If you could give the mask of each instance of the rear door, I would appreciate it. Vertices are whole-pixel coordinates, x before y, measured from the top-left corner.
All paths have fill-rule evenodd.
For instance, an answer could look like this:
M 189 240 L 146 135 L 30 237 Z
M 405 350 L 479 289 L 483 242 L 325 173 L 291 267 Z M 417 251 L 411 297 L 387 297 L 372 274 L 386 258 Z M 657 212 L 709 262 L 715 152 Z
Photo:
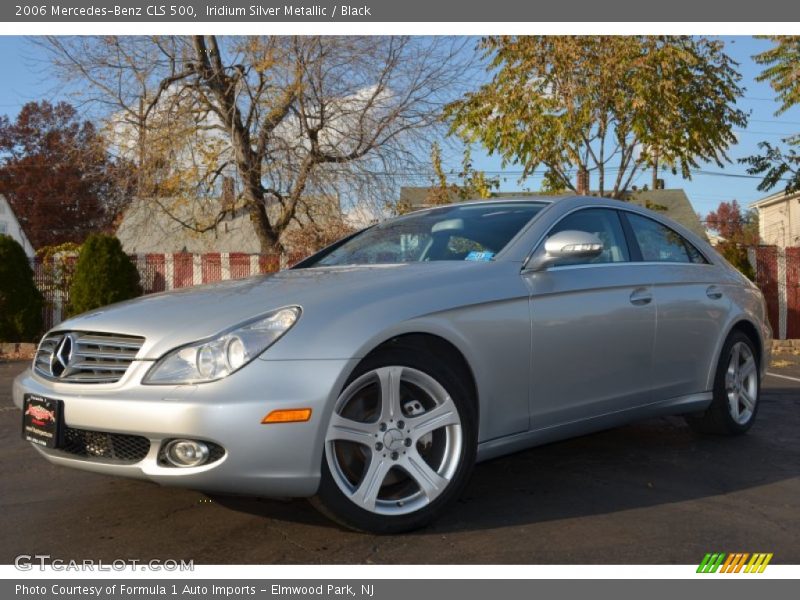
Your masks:
M 706 391 L 709 368 L 713 360 L 717 342 L 722 334 L 730 304 L 723 286 L 718 285 L 718 267 L 712 264 L 684 237 L 663 223 L 636 213 L 622 211 L 623 218 L 628 222 L 653 288 L 657 310 L 652 379 L 653 392 L 657 399 L 666 399 Z
M 605 249 L 602 255 L 589 261 L 562 263 L 542 271 L 523 274 L 530 288 L 531 333 L 532 339 L 530 412 L 532 429 L 538 429 L 593 417 L 634 407 L 648 402 L 655 330 L 655 306 L 652 286 L 642 278 L 642 269 L 631 261 L 631 255 L 618 211 L 608 208 L 585 208 L 566 215 L 549 231 L 548 236 L 563 230 L 580 230 L 595 234 L 603 241 Z

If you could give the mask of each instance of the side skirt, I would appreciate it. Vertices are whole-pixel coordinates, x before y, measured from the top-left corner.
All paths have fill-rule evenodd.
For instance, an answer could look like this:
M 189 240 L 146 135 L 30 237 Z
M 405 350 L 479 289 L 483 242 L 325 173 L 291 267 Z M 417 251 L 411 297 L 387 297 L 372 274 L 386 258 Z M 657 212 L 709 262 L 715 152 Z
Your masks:
M 529 448 L 620 426 L 635 421 L 656 417 L 690 413 L 706 410 L 712 399 L 712 391 L 678 397 L 646 405 L 540 429 L 533 429 L 525 432 L 481 442 L 478 446 L 477 463 Z

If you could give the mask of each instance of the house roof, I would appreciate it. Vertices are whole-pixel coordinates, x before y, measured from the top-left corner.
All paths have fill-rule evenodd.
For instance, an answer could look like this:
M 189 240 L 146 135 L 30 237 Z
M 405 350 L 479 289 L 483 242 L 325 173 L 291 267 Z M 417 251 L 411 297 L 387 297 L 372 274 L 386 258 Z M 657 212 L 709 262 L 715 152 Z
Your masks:
M 254 225 L 247 210 L 241 207 L 233 210 L 214 227 L 202 232 L 186 228 L 180 223 L 194 223 L 208 227 L 214 223 L 222 207 L 219 199 L 207 199 L 191 201 L 183 201 L 179 199 L 154 199 L 136 198 L 130 202 L 118 222 L 116 234 L 127 253 L 160 253 L 187 252 L 191 253 L 230 252 L 259 253 L 260 247 Z M 304 223 L 312 220 L 319 222 L 341 215 L 338 197 L 315 197 L 313 202 L 306 198 L 298 202 L 296 219 Z M 278 207 L 268 207 L 268 212 L 275 211 Z M 294 220 L 287 230 L 297 226 Z
M 635 191 L 625 193 L 624 200 L 656 211 L 679 223 L 703 239 L 707 239 L 706 230 L 683 189 L 663 189 L 661 190 Z
M 707 239 L 706 231 L 683 189 L 662 189 L 664 190 L 632 191 L 625 194 L 623 199 L 634 204 L 655 210 L 674 220 L 702 238 Z M 422 208 L 428 206 L 427 201 L 430 188 L 426 187 L 402 187 L 400 191 L 400 203 L 404 202 L 413 208 Z M 530 192 L 499 192 L 492 195 L 492 199 L 540 197 L 542 193 Z M 458 195 L 451 191 L 450 196 L 453 202 L 459 201 Z M 565 196 L 555 195 L 546 197 L 555 200 Z
M 3 221 L 8 227 L 6 234 L 14 238 L 21 245 L 27 256 L 33 256 L 35 251 L 22 225 L 17 217 L 11 204 L 5 196 L 0 193 L 0 221 Z
M 797 198 L 800 198 L 800 192 L 798 192 L 787 194 L 783 191 L 782 191 L 755 201 L 749 204 L 749 208 L 764 208 L 767 206 L 781 202 Z

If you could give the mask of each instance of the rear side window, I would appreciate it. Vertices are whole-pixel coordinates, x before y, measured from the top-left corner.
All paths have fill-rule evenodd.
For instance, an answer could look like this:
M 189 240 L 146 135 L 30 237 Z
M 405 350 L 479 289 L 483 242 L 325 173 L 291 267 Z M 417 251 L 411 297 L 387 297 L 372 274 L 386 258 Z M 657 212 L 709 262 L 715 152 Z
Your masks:
M 628 212 L 626 216 L 631 226 L 635 238 L 641 251 L 643 261 L 652 262 L 694 263 L 702 264 L 707 262 L 701 253 L 685 238 L 670 228 L 652 219 Z
M 582 231 L 594 234 L 603 242 L 604 250 L 600 255 L 592 259 L 577 259 L 566 261 L 559 261 L 557 266 L 581 264 L 595 264 L 625 262 L 629 260 L 629 254 L 624 234 L 618 214 L 615 210 L 598 208 L 579 210 L 565 217 L 552 228 L 547 237 L 563 231 Z

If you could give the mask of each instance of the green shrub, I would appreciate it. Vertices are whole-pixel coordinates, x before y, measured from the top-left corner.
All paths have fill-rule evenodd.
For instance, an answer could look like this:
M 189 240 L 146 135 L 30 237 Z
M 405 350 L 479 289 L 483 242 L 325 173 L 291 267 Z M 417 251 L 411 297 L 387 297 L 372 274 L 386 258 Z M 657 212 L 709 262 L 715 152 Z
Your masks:
M 33 275 L 29 260 L 21 246 L 10 236 L 0 235 L 0 341 L 11 342 L 34 342 L 42 332 L 42 314 L 43 300 L 42 295 L 34 284 Z
M 76 265 L 70 289 L 70 299 L 68 309 L 69 315 L 79 314 L 105 305 L 133 298 L 141 294 L 138 270 L 123 249 L 117 237 L 101 234 L 91 234 L 82 246 Z

